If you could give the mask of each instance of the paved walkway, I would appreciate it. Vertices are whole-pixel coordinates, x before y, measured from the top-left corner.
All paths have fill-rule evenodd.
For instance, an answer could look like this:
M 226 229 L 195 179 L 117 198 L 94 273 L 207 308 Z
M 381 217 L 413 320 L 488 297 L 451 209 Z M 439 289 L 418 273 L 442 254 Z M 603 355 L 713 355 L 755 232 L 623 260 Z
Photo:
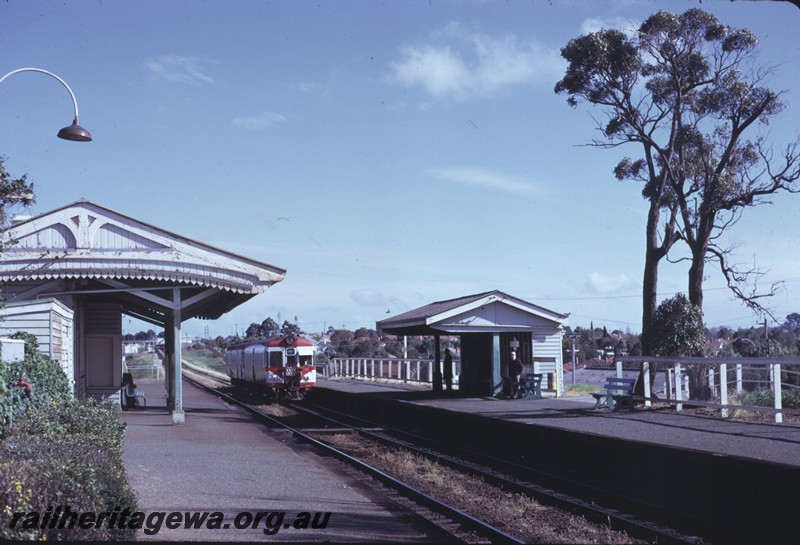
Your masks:
M 337 379 L 318 379 L 318 387 L 357 393 L 369 393 L 427 406 L 531 424 L 554 427 L 580 432 L 628 439 L 648 443 L 672 446 L 730 456 L 770 462 L 800 467 L 800 425 L 794 424 L 756 423 L 676 412 L 672 409 L 622 411 L 592 410 L 595 400 L 591 397 L 575 397 L 516 400 L 506 400 L 491 398 L 468 398 L 445 393 L 435 394 L 428 389 L 411 386 Z
M 245 414 L 186 382 L 183 386 L 183 403 L 186 413 L 185 425 L 173 425 L 165 406 L 163 382 L 139 384 L 139 390 L 147 393 L 148 409 L 123 411 L 122 420 L 127 424 L 123 457 L 130 481 L 139 498 L 139 509 L 151 520 L 150 529 L 156 529 L 160 512 L 219 512 L 225 516 L 216 530 L 212 516 L 197 529 L 168 529 L 167 519 L 163 519 L 157 532 L 139 531 L 138 540 L 203 541 L 387 542 L 437 542 L 425 529 L 411 523 L 406 515 L 392 505 L 384 505 L 365 488 L 346 476 L 339 475 L 317 457 L 291 448 L 289 436 L 267 431 Z M 313 529 L 311 524 L 316 513 L 331 513 L 326 527 Z M 300 513 L 311 513 L 308 529 L 295 529 L 292 525 Z M 237 529 L 236 524 L 257 528 Z M 260 521 L 256 521 L 259 511 L 264 513 Z M 265 528 L 276 533 L 265 535 Z

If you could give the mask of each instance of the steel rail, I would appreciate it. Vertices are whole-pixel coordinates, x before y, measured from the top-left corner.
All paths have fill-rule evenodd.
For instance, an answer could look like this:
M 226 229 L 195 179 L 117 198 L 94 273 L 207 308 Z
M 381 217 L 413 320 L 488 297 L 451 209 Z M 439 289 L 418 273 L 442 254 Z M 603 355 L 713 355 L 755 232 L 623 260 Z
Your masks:
M 600 523 L 607 523 L 612 529 L 622 530 L 632 535 L 665 545 L 696 545 L 699 540 L 695 537 L 683 535 L 673 529 L 666 529 L 623 513 L 546 488 L 530 482 L 520 482 L 465 463 L 462 458 L 478 464 L 493 466 L 503 472 L 543 475 L 552 480 L 556 479 L 573 487 L 598 489 L 543 471 L 461 448 L 426 437 L 350 415 L 322 406 L 308 403 L 304 406 L 294 406 L 296 410 L 325 419 L 341 427 L 351 429 L 366 437 L 390 446 L 401 447 L 454 469 L 481 477 L 485 481 L 501 486 L 507 490 L 529 495 L 542 502 L 580 515 Z M 356 421 L 362 422 L 364 426 L 356 426 L 318 413 L 307 405 Z M 411 444 L 376 433 L 374 428 L 379 428 L 390 434 L 396 434 L 410 438 Z M 433 452 L 419 446 L 421 442 L 439 451 Z M 607 495 L 609 491 L 604 488 L 603 493 Z
M 263 413 L 254 407 L 216 389 L 188 377 L 184 374 L 183 378 L 229 403 L 245 410 L 261 422 L 275 425 L 287 430 L 295 437 L 318 448 L 331 455 L 370 475 L 416 502 L 460 524 L 464 527 L 480 534 L 489 539 L 492 543 L 521 545 L 526 543 L 452 506 L 442 502 L 415 488 L 352 456 L 336 448 L 286 424 L 277 419 Z
M 624 531 L 634 536 L 666 545 L 697 545 L 701 540 L 693 536 L 686 536 L 675 530 L 641 520 L 634 516 L 600 505 L 597 499 L 613 495 L 629 502 L 634 501 L 639 504 L 648 503 L 640 498 L 631 498 L 604 488 L 600 489 L 582 482 L 578 482 L 544 470 L 462 448 L 454 445 L 371 421 L 312 403 L 306 400 L 304 405 L 293 404 L 293 409 L 328 421 L 338 426 L 355 431 L 367 437 L 387 445 L 404 448 L 456 470 L 479 476 L 488 482 L 492 482 L 509 490 L 532 496 L 538 501 L 577 514 L 601 524 L 608 524 L 611 528 Z M 592 498 L 587 500 L 556 489 L 536 484 L 536 479 L 554 482 L 562 489 L 578 489 Z M 515 481 L 465 463 L 461 460 L 490 467 L 522 478 L 525 482 Z M 352 421 L 361 422 L 364 426 L 356 426 L 311 410 L 309 405 Z M 391 434 L 407 437 L 411 444 L 393 439 L 369 430 L 379 428 Z M 691 515 L 680 511 L 674 511 L 676 516 L 693 518 L 706 524 L 716 523 L 695 514 Z M 431 452 L 418 445 L 423 444 L 439 452 Z M 200 367 L 195 370 L 217 380 L 213 375 L 203 372 Z M 651 505 L 651 509 L 664 509 L 660 506 Z

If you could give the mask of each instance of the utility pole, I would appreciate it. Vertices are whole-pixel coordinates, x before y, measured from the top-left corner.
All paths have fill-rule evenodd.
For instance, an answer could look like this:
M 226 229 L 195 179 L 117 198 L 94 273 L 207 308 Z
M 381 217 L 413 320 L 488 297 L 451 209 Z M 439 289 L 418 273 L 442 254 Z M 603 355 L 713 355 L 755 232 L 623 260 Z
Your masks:
M 572 375 L 572 385 L 575 386 L 576 384 L 576 365 L 575 342 L 576 336 L 573 332 L 570 336 L 572 344 L 571 351 L 572 372 L 571 377 Z
M 766 352 L 766 356 L 770 358 L 770 346 L 769 335 L 768 322 L 766 318 L 764 320 L 764 332 L 765 338 Z

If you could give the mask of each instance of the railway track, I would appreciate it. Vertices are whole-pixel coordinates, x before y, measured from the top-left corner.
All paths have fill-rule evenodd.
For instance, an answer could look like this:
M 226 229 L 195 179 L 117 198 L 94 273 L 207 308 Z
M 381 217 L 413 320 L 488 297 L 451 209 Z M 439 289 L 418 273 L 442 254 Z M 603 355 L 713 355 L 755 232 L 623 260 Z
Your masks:
M 193 370 L 183 375 L 187 380 L 221 398 L 228 403 L 247 411 L 258 421 L 270 426 L 284 429 L 300 440 L 313 446 L 327 455 L 332 456 L 359 470 L 431 511 L 445 517 L 457 525 L 461 530 L 482 537 L 476 541 L 503 544 L 522 544 L 526 543 L 489 524 L 429 495 L 422 491 L 323 441 L 306 432 L 288 425 L 280 419 L 267 414 L 253 406 L 208 384 L 207 380 L 198 380 L 196 375 L 203 374 L 202 370 Z M 216 377 L 211 378 L 220 385 L 224 385 L 223 381 Z
M 526 542 L 489 526 L 490 530 L 482 529 L 483 522 L 459 509 L 446 505 L 414 487 L 409 487 L 384 472 L 356 459 L 354 455 L 331 445 L 328 437 L 335 435 L 341 439 L 342 434 L 358 434 L 360 442 L 371 441 L 393 449 L 403 449 L 447 467 L 461 474 L 470 475 L 489 485 L 511 494 L 518 494 L 535 499 L 538 503 L 571 513 L 610 530 L 623 532 L 642 543 L 675 544 L 703 544 L 701 538 L 685 536 L 671 529 L 658 526 L 625 514 L 564 493 L 563 490 L 573 490 L 585 486 L 553 474 L 545 474 L 541 471 L 515 463 L 461 449 L 451 445 L 342 413 L 306 402 L 301 405 L 292 405 L 291 409 L 317 421 L 309 432 L 291 428 L 294 435 L 312 443 L 370 474 L 395 488 L 405 488 L 403 493 L 431 509 L 459 521 L 462 525 L 486 536 L 491 542 Z M 275 425 L 286 425 L 277 419 L 208 385 L 203 386 L 250 412 L 259 419 L 266 418 Z M 221 387 L 229 386 L 224 379 L 216 378 L 216 386 Z M 536 483 L 547 482 L 547 487 Z
M 665 528 L 556 490 L 569 490 L 582 489 L 585 496 L 588 486 L 564 477 L 509 461 L 479 453 L 403 430 L 386 426 L 339 412 L 326 407 L 306 403 L 293 409 L 324 418 L 336 426 L 349 429 L 363 437 L 396 448 L 403 448 L 460 472 L 476 476 L 485 482 L 511 492 L 531 496 L 540 503 L 562 509 L 599 524 L 605 524 L 612 529 L 621 531 L 650 543 L 678 545 L 702 544 L 704 540 L 693 536 L 685 536 L 669 528 Z M 608 490 L 589 489 L 594 496 L 608 494 Z M 535 484 L 546 480 L 550 487 Z

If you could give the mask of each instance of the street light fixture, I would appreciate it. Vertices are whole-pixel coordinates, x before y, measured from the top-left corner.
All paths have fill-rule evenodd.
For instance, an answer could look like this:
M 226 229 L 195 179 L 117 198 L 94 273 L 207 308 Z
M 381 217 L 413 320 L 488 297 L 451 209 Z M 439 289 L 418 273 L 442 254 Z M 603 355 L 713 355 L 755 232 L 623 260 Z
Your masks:
M 93 140 L 91 134 L 79 125 L 78 105 L 75 95 L 65 81 L 51 72 L 42 69 L 29 67 L 14 70 L 0 77 L 0 84 L 12 75 L 22 72 L 39 72 L 50 76 L 59 81 L 68 91 L 72 100 L 74 108 L 74 120 L 71 125 L 63 128 L 57 133 L 57 137 L 67 140 L 84 142 Z

